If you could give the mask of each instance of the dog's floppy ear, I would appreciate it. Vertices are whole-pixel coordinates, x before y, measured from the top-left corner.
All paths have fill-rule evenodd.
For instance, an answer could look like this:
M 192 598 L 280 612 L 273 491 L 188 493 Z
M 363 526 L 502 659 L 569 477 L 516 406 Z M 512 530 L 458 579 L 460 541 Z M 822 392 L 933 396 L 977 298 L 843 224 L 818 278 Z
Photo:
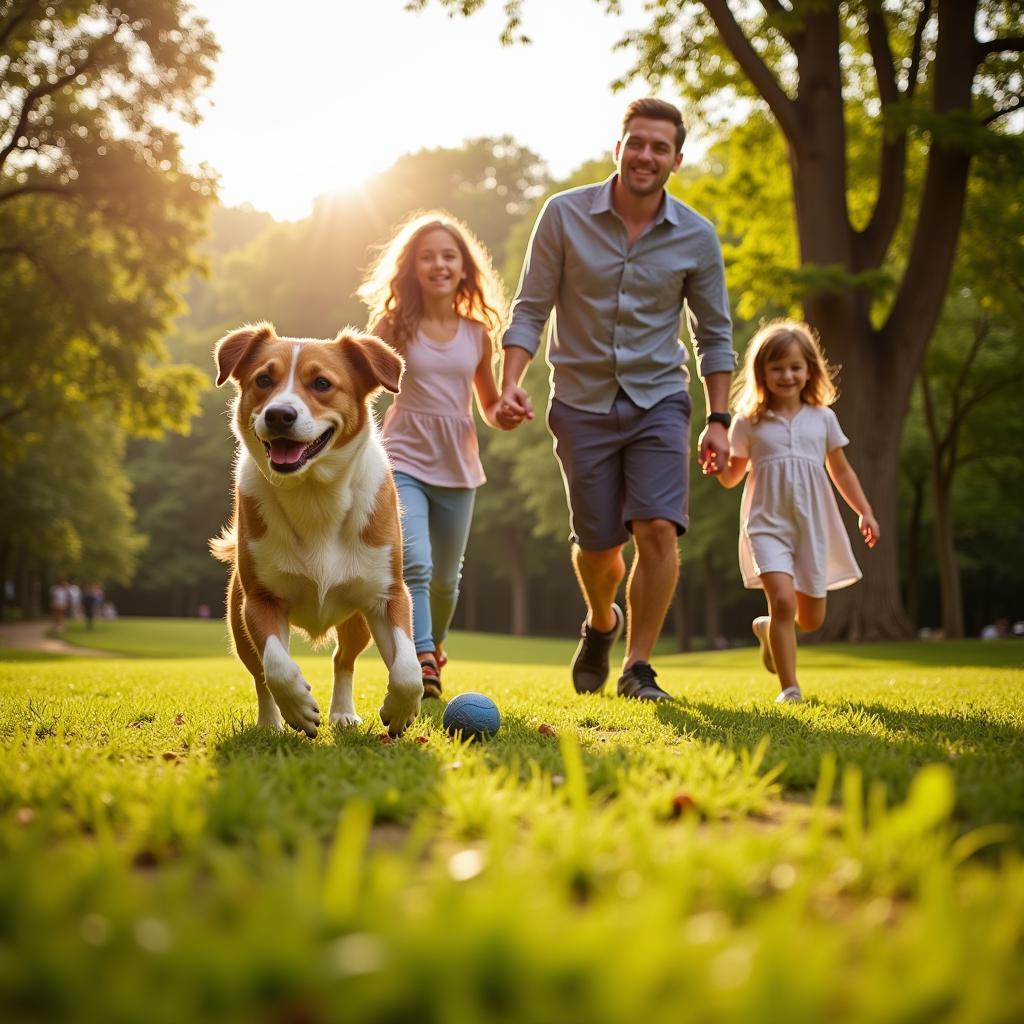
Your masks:
M 366 379 L 368 393 L 382 387 L 393 393 L 400 391 L 400 381 L 404 366 L 404 361 L 391 347 L 375 336 L 346 330 L 339 333 L 336 342 L 359 374 Z
M 214 355 L 218 371 L 216 384 L 219 388 L 233 376 L 237 376 L 236 371 L 248 355 L 270 338 L 276 337 L 273 325 L 267 322 L 257 324 L 248 324 L 224 336 L 215 344 Z

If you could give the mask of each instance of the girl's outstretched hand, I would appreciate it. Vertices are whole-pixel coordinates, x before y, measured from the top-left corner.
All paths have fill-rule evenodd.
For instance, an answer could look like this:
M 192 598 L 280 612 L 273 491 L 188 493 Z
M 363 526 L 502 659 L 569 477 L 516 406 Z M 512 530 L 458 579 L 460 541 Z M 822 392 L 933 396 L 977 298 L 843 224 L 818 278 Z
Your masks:
M 865 541 L 869 548 L 873 548 L 879 539 L 880 535 L 878 524 L 872 513 L 868 512 L 860 515 L 858 518 L 858 527 Z

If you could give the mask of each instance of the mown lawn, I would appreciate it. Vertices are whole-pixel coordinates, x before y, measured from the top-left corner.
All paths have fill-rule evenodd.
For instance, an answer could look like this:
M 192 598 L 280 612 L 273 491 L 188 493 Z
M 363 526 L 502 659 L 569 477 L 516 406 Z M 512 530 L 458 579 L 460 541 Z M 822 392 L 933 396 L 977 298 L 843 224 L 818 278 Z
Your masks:
M 354 732 L 323 730 L 316 741 L 255 730 L 252 684 L 225 650 L 219 623 L 123 620 L 67 637 L 130 656 L 105 659 L 7 657 L 0 667 L 0 1014 L 4 1020 L 170 1021 L 664 1022 L 707 1021 L 1020 1021 L 1024 1007 L 1024 643 L 808 648 L 801 653 L 806 705 L 779 708 L 753 649 L 659 658 L 660 678 L 681 702 L 661 708 L 570 694 L 565 668 L 573 643 L 464 635 L 453 637 L 445 691 L 483 690 L 502 707 L 503 729 L 486 744 L 461 744 L 444 735 L 436 701 L 402 740 L 385 744 L 377 716 L 385 675 L 372 650 L 360 659 L 355 698 L 365 726 Z M 329 699 L 329 657 L 305 652 L 299 657 L 323 708 Z

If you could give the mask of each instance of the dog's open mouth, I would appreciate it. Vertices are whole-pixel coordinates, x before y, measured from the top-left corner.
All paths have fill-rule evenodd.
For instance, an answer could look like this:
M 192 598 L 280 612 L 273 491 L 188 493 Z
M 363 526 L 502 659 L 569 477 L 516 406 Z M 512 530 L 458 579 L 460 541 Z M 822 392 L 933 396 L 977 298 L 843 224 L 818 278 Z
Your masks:
M 314 441 L 308 443 L 285 437 L 279 437 L 262 442 L 269 458 L 270 465 L 273 470 L 280 473 L 292 473 L 297 471 L 326 447 L 335 432 L 335 427 L 330 427 Z

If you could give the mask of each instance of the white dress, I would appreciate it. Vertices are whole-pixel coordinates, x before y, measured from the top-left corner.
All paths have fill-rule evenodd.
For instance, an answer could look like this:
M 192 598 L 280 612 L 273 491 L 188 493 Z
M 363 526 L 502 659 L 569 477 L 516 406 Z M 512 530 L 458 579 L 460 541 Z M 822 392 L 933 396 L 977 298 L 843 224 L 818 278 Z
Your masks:
M 739 560 L 745 587 L 761 588 L 760 573 L 783 572 L 793 576 L 795 589 L 812 597 L 824 597 L 827 591 L 850 586 L 861 577 L 824 463 L 826 454 L 849 443 L 831 408 L 803 404 L 791 419 L 767 410 L 756 424 L 741 415 L 733 421 L 729 434 L 731 455 L 750 459 L 750 472 L 743 491 L 740 517 Z

